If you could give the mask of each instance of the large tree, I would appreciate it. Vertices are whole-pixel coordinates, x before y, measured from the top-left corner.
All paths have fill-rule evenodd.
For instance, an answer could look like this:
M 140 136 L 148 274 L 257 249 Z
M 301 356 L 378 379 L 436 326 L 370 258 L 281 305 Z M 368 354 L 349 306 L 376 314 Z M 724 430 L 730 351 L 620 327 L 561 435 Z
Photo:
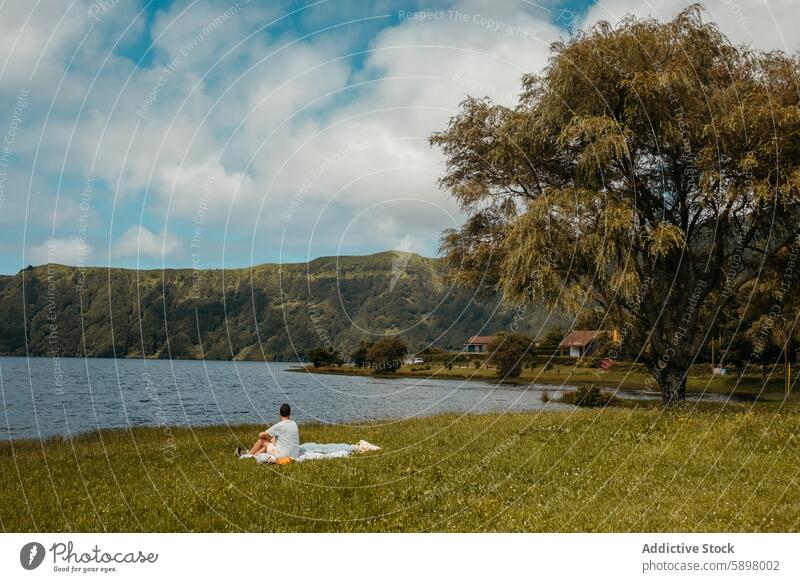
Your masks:
M 387 337 L 379 340 L 368 349 L 366 355 L 366 360 L 373 369 L 375 374 L 393 374 L 402 364 L 402 362 L 407 353 L 407 346 L 405 342 L 399 339 L 391 337 Z
M 501 378 L 515 378 L 520 376 L 524 364 L 532 358 L 533 340 L 527 334 L 500 332 L 495 337 L 489 347 L 489 362 L 497 367 L 497 376 Z
M 703 8 L 693 5 L 666 23 L 629 17 L 615 27 L 603 22 L 565 42 L 553 44 L 551 61 L 542 73 L 524 76 L 520 103 L 513 109 L 482 99 L 468 98 L 446 129 L 430 138 L 444 152 L 448 169 L 440 184 L 451 191 L 469 215 L 463 227 L 443 233 L 442 250 L 461 280 L 502 291 L 509 302 L 549 302 L 578 313 L 590 310 L 601 312 L 607 328 L 618 327 L 624 348 L 631 349 L 648 365 L 667 405 L 683 400 L 687 368 L 708 339 L 717 318 L 735 298 L 745 303 L 754 281 L 780 281 L 798 289 L 791 269 L 798 250 L 800 163 L 799 57 L 733 46 L 713 23 L 705 22 Z

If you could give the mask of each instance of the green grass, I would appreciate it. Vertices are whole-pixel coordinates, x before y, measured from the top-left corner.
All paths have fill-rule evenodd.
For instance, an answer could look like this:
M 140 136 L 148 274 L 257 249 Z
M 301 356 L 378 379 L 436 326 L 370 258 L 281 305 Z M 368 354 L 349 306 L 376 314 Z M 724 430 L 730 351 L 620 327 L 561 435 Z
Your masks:
M 249 426 L 171 429 L 171 436 L 158 428 L 140 428 L 82 435 L 71 440 L 23 441 L 0 443 L 0 525 L 4 531 L 626 531 L 798 531 L 800 527 L 800 410 L 763 404 L 741 405 L 663 410 L 653 407 L 501 415 L 450 415 L 365 426 L 301 425 L 303 441 L 354 442 L 362 438 L 384 447 L 379 451 L 344 459 L 274 467 L 234 459 L 233 446 L 251 441 L 259 427 Z M 174 445 L 174 461 L 165 460 L 163 445 Z
M 555 366 L 547 370 L 540 367 L 524 369 L 520 377 L 506 382 L 532 383 L 559 385 L 565 384 L 572 385 L 594 384 L 608 388 L 620 388 L 628 390 L 643 390 L 658 391 L 658 387 L 650 375 L 636 372 L 626 372 L 624 364 L 619 364 L 615 370 L 604 372 L 596 368 L 583 368 L 572 365 Z M 708 376 L 690 376 L 687 380 L 687 393 L 697 393 L 734 394 L 740 398 L 765 402 L 784 402 L 784 377 L 772 375 L 765 385 L 760 375 L 745 375 L 740 378 L 733 374 L 722 376 Z M 409 366 L 402 366 L 395 375 L 410 377 L 432 377 L 446 379 L 471 379 L 489 381 L 496 379 L 496 371 L 492 368 L 462 368 L 456 367 L 449 369 L 439 364 L 433 364 L 429 370 L 413 369 Z M 313 373 L 324 374 L 371 375 L 373 370 L 349 367 L 315 368 L 309 366 L 307 370 Z M 795 380 L 793 389 L 786 401 L 800 404 L 800 389 Z M 301 366 L 291 371 L 305 371 Z

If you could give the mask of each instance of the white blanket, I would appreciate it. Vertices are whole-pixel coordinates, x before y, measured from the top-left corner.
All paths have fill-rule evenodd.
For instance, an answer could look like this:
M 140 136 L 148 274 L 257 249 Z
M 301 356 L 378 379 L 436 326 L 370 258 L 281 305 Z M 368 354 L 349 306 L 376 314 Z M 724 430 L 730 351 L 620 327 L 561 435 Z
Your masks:
M 361 439 L 357 444 L 353 445 L 347 444 L 329 444 L 305 443 L 300 446 L 300 455 L 292 461 L 296 462 L 301 462 L 311 460 L 319 460 L 341 458 L 349 456 L 354 453 L 360 453 L 378 450 L 381 448 Z M 241 459 L 255 458 L 258 464 L 273 464 L 277 462 L 277 457 L 268 453 L 263 453 L 256 455 L 244 454 L 239 457 Z

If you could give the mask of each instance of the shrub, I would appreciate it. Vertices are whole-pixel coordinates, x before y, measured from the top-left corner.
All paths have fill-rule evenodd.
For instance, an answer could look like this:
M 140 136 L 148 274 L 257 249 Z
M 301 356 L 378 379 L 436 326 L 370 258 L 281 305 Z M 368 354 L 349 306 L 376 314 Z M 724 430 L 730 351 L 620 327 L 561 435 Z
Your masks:
M 377 342 L 367 350 L 366 358 L 376 374 L 389 374 L 393 373 L 400 367 L 407 352 L 407 345 L 401 340 L 393 338 L 383 338 Z
M 616 399 L 613 395 L 602 391 L 598 386 L 580 386 L 577 390 L 563 394 L 559 402 L 573 404 L 582 407 L 602 407 L 611 403 Z
M 350 359 L 356 367 L 362 368 L 366 365 L 367 359 L 367 353 L 369 349 L 373 346 L 373 342 L 367 342 L 362 340 L 360 343 L 358 348 L 350 355 Z
M 545 367 L 545 369 L 550 369 L 554 366 L 571 366 L 576 364 L 579 359 L 573 356 L 556 356 L 540 357 L 542 356 L 535 358 L 534 362 L 539 363 Z
M 326 366 L 338 365 L 342 365 L 342 360 L 336 352 L 337 351 L 322 347 L 318 347 L 311 350 L 307 353 L 307 357 L 312 363 L 315 368 Z

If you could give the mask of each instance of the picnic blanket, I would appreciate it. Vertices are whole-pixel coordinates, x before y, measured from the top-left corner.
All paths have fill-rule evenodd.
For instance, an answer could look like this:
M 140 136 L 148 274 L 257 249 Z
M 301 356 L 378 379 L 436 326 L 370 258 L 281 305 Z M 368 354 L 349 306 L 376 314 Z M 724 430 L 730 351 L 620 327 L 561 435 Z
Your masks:
M 333 443 L 331 444 L 305 443 L 300 446 L 300 455 L 292 461 L 296 462 L 302 462 L 312 460 L 321 460 L 347 457 L 354 453 L 361 453 L 371 451 L 380 450 L 378 446 L 371 444 L 361 439 L 356 445 Z M 256 455 L 244 454 L 239 457 L 241 459 L 255 458 L 258 464 L 274 464 L 279 461 L 275 456 L 268 453 L 263 453 Z

